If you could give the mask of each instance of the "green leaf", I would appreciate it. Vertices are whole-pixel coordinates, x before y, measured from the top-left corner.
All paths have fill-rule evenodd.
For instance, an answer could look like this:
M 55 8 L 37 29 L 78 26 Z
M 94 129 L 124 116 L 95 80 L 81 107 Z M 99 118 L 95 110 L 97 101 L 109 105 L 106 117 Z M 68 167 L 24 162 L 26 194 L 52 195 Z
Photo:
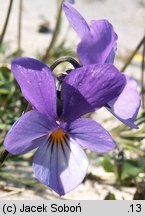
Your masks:
M 114 194 L 109 192 L 104 199 L 105 200 L 116 200 L 116 198 Z
M 139 173 L 143 172 L 143 168 L 142 167 L 138 167 L 136 163 L 135 165 L 135 162 L 128 160 L 124 162 L 123 173 L 122 171 L 121 179 L 124 180 L 129 177 L 133 177 L 133 178 L 137 177 Z
M 104 158 L 101 163 L 101 164 L 107 173 L 108 172 L 114 172 L 115 170 L 114 166 L 111 162 L 111 159 L 107 158 Z
M 0 170 L 0 177 L 3 179 L 12 181 L 14 183 L 18 183 L 22 184 L 26 186 L 36 186 L 34 185 L 38 183 L 37 180 L 29 180 L 25 178 L 16 178 L 16 177 L 12 175 L 7 171 Z

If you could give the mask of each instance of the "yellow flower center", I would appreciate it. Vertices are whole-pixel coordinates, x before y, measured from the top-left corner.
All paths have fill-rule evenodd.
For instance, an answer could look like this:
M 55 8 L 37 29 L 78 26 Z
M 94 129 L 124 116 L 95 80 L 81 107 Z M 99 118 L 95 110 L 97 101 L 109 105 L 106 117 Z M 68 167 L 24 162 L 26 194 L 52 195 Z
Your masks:
M 57 143 L 60 144 L 64 142 L 65 140 L 65 136 L 66 136 L 64 132 L 59 128 L 55 131 L 55 132 L 50 134 L 50 139 L 53 143 Z

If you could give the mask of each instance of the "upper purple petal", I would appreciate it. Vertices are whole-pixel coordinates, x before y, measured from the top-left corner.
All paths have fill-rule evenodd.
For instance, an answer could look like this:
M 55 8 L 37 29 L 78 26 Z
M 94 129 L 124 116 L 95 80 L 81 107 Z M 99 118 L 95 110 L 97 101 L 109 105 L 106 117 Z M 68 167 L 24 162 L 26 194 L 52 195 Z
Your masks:
M 117 42 L 112 49 L 110 53 L 105 62 L 106 63 L 112 63 L 113 65 L 115 57 L 116 56 L 117 48 Z
M 47 65 L 42 62 L 32 58 L 16 58 L 12 63 L 11 69 L 13 73 L 15 78 L 20 86 L 23 94 L 27 101 L 37 110 L 42 113 L 52 117 L 54 118 L 56 115 L 56 91 L 55 82 L 54 78 L 50 69 Z
M 102 152 L 108 152 L 112 150 L 116 147 L 116 145 L 109 133 L 99 124 L 96 122 L 90 119 L 77 119 L 76 121 L 72 122 L 71 123 L 69 127 L 69 132 L 70 136 L 74 139 L 76 143 L 80 145 L 84 148 L 87 148 L 91 150 L 91 151 Z
M 132 128 L 139 128 L 134 124 L 134 120 L 136 119 L 140 105 L 140 98 L 139 94 L 137 90 L 137 83 L 131 77 L 125 76 L 126 78 L 126 84 L 123 90 L 120 95 L 116 98 L 108 102 L 109 107 L 107 107 L 107 108 L 111 113 L 125 124 Z
M 88 25 L 84 19 L 76 9 L 75 9 L 69 4 L 65 2 L 65 3 L 62 4 L 63 9 L 68 20 L 71 25 L 79 36 L 81 39 L 85 34 L 90 32 L 90 30 Z
M 67 119 L 68 120 L 73 120 L 89 112 L 93 112 L 96 109 L 100 108 L 106 104 L 111 100 L 119 95 L 124 87 L 126 82 L 124 75 L 119 72 L 113 65 L 109 64 L 99 65 L 101 64 L 97 64 L 95 65 L 91 65 L 79 68 L 72 71 L 64 80 L 62 87 L 63 110 L 63 117 Z
M 99 20 L 97 21 L 92 21 L 90 26 L 91 32 L 85 34 L 78 46 L 77 51 L 80 61 L 83 65 L 86 65 L 100 63 L 113 63 L 115 55 L 116 45 L 117 37 L 116 33 L 115 33 L 112 25 L 106 20 Z
M 43 144 L 48 138 L 49 132 L 56 126 L 54 122 L 55 121 L 53 121 L 49 119 L 44 115 L 36 111 L 30 111 L 26 113 L 25 113 L 12 127 L 6 136 L 5 140 L 4 141 L 4 145 L 7 151 L 13 154 L 20 154 L 25 153 Z
M 75 0 L 67 0 L 69 3 L 74 4 L 75 2 Z
M 81 39 L 81 41 L 78 46 L 77 51 L 80 62 L 84 65 L 100 63 L 113 63 L 116 52 L 116 47 L 117 35 L 114 30 L 112 25 L 106 20 L 100 20 L 96 21 L 96 20 L 91 21 L 90 27 L 87 23 L 77 10 L 73 8 L 70 4 L 66 3 L 63 3 L 63 9 L 69 22 Z
M 33 168 L 35 176 L 39 181 L 48 186 L 53 190 L 60 195 L 63 195 L 69 192 L 78 186 L 83 180 L 86 174 L 88 165 L 88 161 L 86 156 L 84 152 L 80 146 L 73 140 L 70 139 L 60 144 L 52 142 L 48 143 L 45 145 L 40 146 L 36 152 L 33 162 Z

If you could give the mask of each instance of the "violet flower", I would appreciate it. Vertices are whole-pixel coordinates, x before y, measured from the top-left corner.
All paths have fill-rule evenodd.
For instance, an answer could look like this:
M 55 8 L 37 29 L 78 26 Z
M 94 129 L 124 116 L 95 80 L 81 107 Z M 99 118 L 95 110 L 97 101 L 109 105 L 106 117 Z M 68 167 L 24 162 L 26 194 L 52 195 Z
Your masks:
M 114 30 L 112 25 L 106 20 L 93 20 L 89 26 L 84 19 L 71 5 L 67 3 L 63 3 L 63 9 L 69 22 L 77 33 L 81 40 L 77 47 L 77 53 L 80 61 L 82 65 L 113 63 L 116 54 L 117 46 L 117 35 Z M 117 118 L 121 121 L 128 126 L 132 128 L 139 128 L 134 124 L 134 120 L 136 119 L 140 105 L 140 97 L 137 91 L 137 85 L 135 81 L 130 77 L 125 75 L 126 82 L 126 86 L 120 94 L 120 95 L 115 98 L 107 103 L 105 107 Z M 106 76 L 106 74 L 103 75 Z
M 69 3 L 74 4 L 75 2 L 75 0 L 68 0 Z
M 33 170 L 36 178 L 42 183 L 48 186 L 60 195 L 63 195 L 77 187 L 83 180 L 87 172 L 88 162 L 86 155 L 82 148 L 87 148 L 92 151 L 101 152 L 107 152 L 112 150 L 117 146 L 108 132 L 98 123 L 88 118 L 79 118 L 85 114 L 100 108 L 120 94 L 126 83 L 125 77 L 111 64 L 100 64 L 88 65 L 74 70 L 68 75 L 64 79 L 61 90 L 62 94 L 62 111 L 60 115 L 57 114 L 57 96 L 55 82 L 51 69 L 42 62 L 31 58 L 17 58 L 12 63 L 12 67 L 11 68 L 15 78 L 20 86 L 23 94 L 27 101 L 32 105 L 34 109 L 22 115 L 19 119 L 12 127 L 5 138 L 4 145 L 7 151 L 15 155 L 25 153 L 33 149 L 38 148 L 33 159 Z

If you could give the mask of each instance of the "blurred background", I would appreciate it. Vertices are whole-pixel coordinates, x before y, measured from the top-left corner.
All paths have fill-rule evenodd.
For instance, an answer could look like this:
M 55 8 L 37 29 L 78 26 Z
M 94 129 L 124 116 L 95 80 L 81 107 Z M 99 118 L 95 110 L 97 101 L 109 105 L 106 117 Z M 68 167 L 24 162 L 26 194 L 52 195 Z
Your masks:
M 85 199 L 92 200 L 115 199 L 120 200 L 145 199 L 145 127 L 144 90 L 145 86 L 144 81 L 145 57 L 145 41 L 144 37 L 145 31 L 145 0 L 76 0 L 74 7 L 78 10 L 89 23 L 91 20 L 108 19 L 112 24 L 118 36 L 118 50 L 115 63 L 116 67 L 127 74 L 132 76 L 138 82 L 138 89 L 141 95 L 142 101 L 142 106 L 135 124 L 139 125 L 139 130 L 132 130 L 125 126 L 109 114 L 106 110 L 102 109 L 94 113 L 89 116 L 102 124 L 112 135 L 115 140 L 118 144 L 118 149 L 113 152 L 106 154 L 98 154 L 87 151 L 90 163 L 87 176 L 82 184 L 74 190 L 60 199 Z M 79 41 L 77 35 L 69 25 L 67 20 L 60 8 L 61 0 L 6 0 L 0 2 L 0 155 L 4 150 L 2 145 L 5 135 L 15 120 L 23 113 L 27 106 L 27 103 L 22 96 L 19 88 L 10 71 L 10 64 L 12 59 L 19 56 L 35 57 L 44 61 L 50 65 L 59 57 L 68 55 L 77 59 L 76 51 L 76 47 Z M 8 156 L 6 161 L 1 165 L 0 172 L 0 199 L 59 199 L 59 197 L 49 189 L 41 184 L 34 178 L 31 165 L 34 152 L 18 156 Z M 69 66 L 64 64 L 56 72 L 64 71 Z

